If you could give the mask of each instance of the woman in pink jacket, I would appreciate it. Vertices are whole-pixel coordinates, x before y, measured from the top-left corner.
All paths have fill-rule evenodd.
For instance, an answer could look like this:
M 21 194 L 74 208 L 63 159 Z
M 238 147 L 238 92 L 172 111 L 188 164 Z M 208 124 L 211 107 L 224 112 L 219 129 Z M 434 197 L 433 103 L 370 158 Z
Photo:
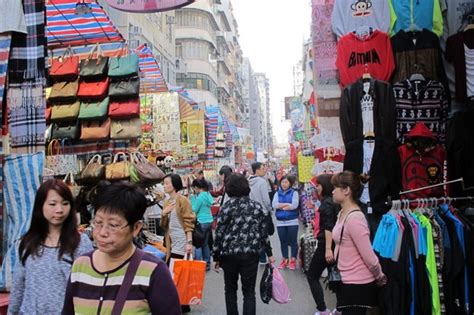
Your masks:
M 337 265 L 341 275 L 342 283 L 337 292 L 337 308 L 343 315 L 354 314 L 366 314 L 367 309 L 378 306 L 377 295 L 377 287 L 386 285 L 387 279 L 382 270 L 378 259 L 371 246 L 369 229 L 367 221 L 357 202 L 361 195 L 364 186 L 359 175 L 349 171 L 345 171 L 334 175 L 331 182 L 334 186 L 333 201 L 341 205 L 337 222 L 332 231 L 333 238 L 336 244 L 335 254 L 338 258 Z

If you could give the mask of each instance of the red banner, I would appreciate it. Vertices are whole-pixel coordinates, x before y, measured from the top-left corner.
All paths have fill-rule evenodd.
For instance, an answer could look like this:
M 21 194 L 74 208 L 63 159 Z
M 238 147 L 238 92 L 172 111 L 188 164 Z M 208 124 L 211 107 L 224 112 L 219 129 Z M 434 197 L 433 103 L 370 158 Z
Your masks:
M 138 13 L 145 13 L 160 12 L 177 9 L 185 6 L 190 4 L 194 2 L 194 0 L 105 0 L 109 5 L 118 10 L 122 11 Z

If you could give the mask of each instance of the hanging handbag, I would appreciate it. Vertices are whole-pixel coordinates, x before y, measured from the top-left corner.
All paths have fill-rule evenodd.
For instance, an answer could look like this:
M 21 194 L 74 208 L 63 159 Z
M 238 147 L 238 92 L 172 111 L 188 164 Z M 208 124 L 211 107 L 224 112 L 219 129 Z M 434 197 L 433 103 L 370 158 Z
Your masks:
M 92 157 L 87 165 L 86 165 L 81 174 L 81 181 L 86 182 L 84 183 L 96 182 L 101 180 L 105 178 L 105 167 L 102 163 L 102 159 L 101 155 L 97 154 Z
M 80 74 L 81 78 L 89 78 L 87 79 L 94 78 L 103 77 L 107 75 L 109 58 L 102 55 L 102 52 L 98 43 L 93 47 L 87 59 L 81 60 L 80 65 Z M 97 58 L 93 58 L 94 52 L 97 52 Z
M 132 256 L 128 266 L 122 283 L 115 299 L 114 305 L 112 309 L 111 315 L 120 315 L 127 300 L 130 289 L 140 263 L 144 255 L 144 251 L 137 248 Z
M 135 118 L 130 120 L 116 120 L 112 121 L 111 129 L 110 134 L 111 139 L 133 139 L 141 137 L 142 132 L 141 127 L 141 118 Z
M 75 180 L 74 179 L 74 175 L 72 172 L 68 172 L 70 173 L 67 173 L 63 180 L 63 182 L 67 185 L 71 192 L 75 200 L 78 197 L 82 189 L 82 187 L 76 184 Z
M 77 97 L 84 99 L 102 99 L 107 96 L 109 86 L 110 78 L 104 78 L 98 81 L 89 81 L 81 80 L 79 84 L 79 88 L 77 93 Z
M 350 214 L 354 212 L 360 211 L 362 210 L 355 210 L 351 211 L 347 214 L 343 224 L 342 228 L 341 228 L 339 249 L 336 255 L 335 263 L 329 266 L 328 267 L 328 275 L 326 279 L 327 286 L 332 292 L 336 293 L 339 287 L 342 283 L 342 280 L 340 272 L 338 268 L 338 259 L 340 251 L 340 247 L 342 243 L 342 241 L 344 230 L 345 224 Z
M 63 176 L 69 173 L 75 174 L 79 172 L 79 168 L 76 154 L 66 154 L 65 149 L 65 144 L 67 140 L 65 138 L 61 141 L 54 139 L 49 143 L 47 150 L 47 154 L 45 158 L 45 168 L 51 170 L 54 176 Z
M 73 124 L 72 124 L 65 122 L 58 122 L 53 124 L 52 131 L 52 139 L 64 139 L 75 140 L 78 138 L 79 134 L 79 130 L 80 128 L 79 123 L 78 121 Z
M 124 152 L 120 152 L 115 155 L 112 163 L 108 165 L 106 165 L 106 179 L 109 180 L 124 180 L 129 178 L 130 177 L 130 173 L 129 171 L 130 167 L 130 163 L 127 159 L 127 155 Z M 124 157 L 122 161 L 118 161 L 120 157 Z
M 61 57 L 54 59 L 53 57 L 50 72 L 50 77 L 54 80 L 76 79 L 79 72 L 78 66 L 79 64 L 79 57 L 75 56 L 71 48 L 68 48 Z
M 108 72 L 108 76 L 117 78 L 124 77 L 134 76 L 138 75 L 139 67 L 139 56 L 135 54 L 131 54 L 126 56 L 117 57 L 109 59 Z
M 139 77 L 132 77 L 116 81 L 112 81 L 110 85 L 109 92 L 109 96 L 116 99 L 120 99 L 136 97 L 139 95 Z
M 90 141 L 105 140 L 109 138 L 110 134 L 110 130 L 111 122 L 110 117 L 102 121 L 86 121 L 81 123 L 81 135 L 80 139 L 86 141 Z
M 141 183 L 151 185 L 153 185 L 160 182 L 165 176 L 164 172 L 155 164 L 148 161 L 142 153 L 138 152 L 133 152 L 130 154 L 131 158 L 131 162 L 133 166 L 130 173 L 131 180 L 136 183 Z
M 109 108 L 109 117 L 113 119 L 122 119 L 140 117 L 140 102 L 138 98 L 124 101 L 119 101 L 111 102 Z
M 79 84 L 78 80 L 74 81 L 67 81 L 54 83 L 52 87 L 50 95 L 48 100 L 51 102 L 66 101 L 75 99 L 77 94 Z
M 79 116 L 77 117 L 81 120 L 101 120 L 106 118 L 108 113 L 109 103 L 109 98 L 107 97 L 101 101 L 91 102 L 81 102 Z
M 71 104 L 66 104 L 56 105 L 52 106 L 50 121 L 57 121 L 76 120 L 79 114 L 80 107 L 80 103 L 81 102 L 77 101 Z

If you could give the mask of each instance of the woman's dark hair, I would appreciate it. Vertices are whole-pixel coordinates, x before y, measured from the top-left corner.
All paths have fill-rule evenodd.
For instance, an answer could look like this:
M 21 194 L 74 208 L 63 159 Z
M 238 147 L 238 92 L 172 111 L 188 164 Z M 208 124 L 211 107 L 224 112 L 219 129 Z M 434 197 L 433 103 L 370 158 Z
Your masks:
M 53 179 L 42 183 L 37 192 L 34 203 L 32 217 L 30 227 L 26 234 L 21 239 L 19 247 L 20 258 L 23 265 L 25 265 L 26 261 L 29 256 L 41 256 L 40 247 L 44 244 L 49 232 L 49 224 L 43 213 L 43 207 L 47 199 L 49 191 L 53 190 L 57 192 L 64 200 L 69 202 L 71 209 L 68 216 L 63 223 L 61 229 L 61 234 L 59 240 L 59 258 L 66 254 L 73 255 L 80 242 L 80 235 L 77 229 L 77 221 L 75 205 L 73 196 L 69 188 L 63 181 Z
M 232 198 L 235 197 L 239 198 L 240 197 L 248 196 L 250 193 L 250 189 L 248 180 L 241 174 L 239 174 L 233 173 L 229 175 L 225 185 L 225 190 L 227 195 Z
M 96 213 L 100 211 L 105 213 L 123 216 L 127 221 L 128 224 L 132 229 L 134 224 L 142 219 L 147 207 L 147 201 L 143 189 L 136 185 L 129 182 L 122 181 L 113 183 L 105 184 L 97 188 L 97 195 L 93 203 Z
M 233 171 L 231 167 L 227 165 L 223 165 L 225 166 L 222 166 L 219 172 L 219 175 L 224 175 L 224 185 L 227 180 L 229 175 L 233 173 Z
M 281 182 L 284 180 L 288 180 L 290 184 L 290 188 L 292 188 L 296 181 L 295 177 L 290 175 L 286 175 L 284 176 L 280 179 L 280 183 L 279 185 L 281 188 Z
M 322 187 L 322 193 L 320 197 L 324 198 L 331 197 L 332 195 L 332 191 L 334 190 L 334 186 L 331 182 L 333 175 L 331 174 L 323 174 L 318 176 L 317 176 L 316 180 L 318 184 L 320 184 Z
M 365 180 L 360 175 L 355 173 L 351 171 L 346 171 L 336 174 L 332 176 L 331 183 L 336 187 L 346 189 L 348 186 L 351 190 L 352 194 L 351 196 L 354 201 L 358 201 L 362 195 L 363 189 L 363 185 Z
M 168 174 L 168 175 L 164 177 L 164 179 L 169 178 L 170 178 L 172 185 L 176 192 L 177 192 L 183 189 L 183 184 L 182 180 L 180 176 L 176 174 Z
M 204 179 L 197 179 L 193 180 L 191 187 L 195 187 L 201 189 L 205 191 L 209 191 L 209 189 L 207 181 Z

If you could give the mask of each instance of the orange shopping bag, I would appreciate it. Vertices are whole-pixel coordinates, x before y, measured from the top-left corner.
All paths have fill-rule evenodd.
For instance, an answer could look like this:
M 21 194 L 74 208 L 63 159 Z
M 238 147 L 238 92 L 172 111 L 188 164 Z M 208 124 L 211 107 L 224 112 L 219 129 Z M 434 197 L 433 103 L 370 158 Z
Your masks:
M 191 256 L 191 260 L 183 259 L 175 259 L 172 270 L 173 279 L 179 295 L 181 305 L 197 305 L 201 304 L 202 294 L 204 289 L 206 262 L 202 261 L 194 261 Z

